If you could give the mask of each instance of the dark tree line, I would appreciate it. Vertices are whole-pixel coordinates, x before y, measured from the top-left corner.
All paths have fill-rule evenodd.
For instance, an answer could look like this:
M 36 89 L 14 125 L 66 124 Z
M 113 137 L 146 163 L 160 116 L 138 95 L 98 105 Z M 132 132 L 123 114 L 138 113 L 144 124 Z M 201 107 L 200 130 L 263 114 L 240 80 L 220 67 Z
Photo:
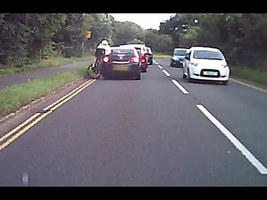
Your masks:
M 0 67 L 19 66 L 35 62 L 41 59 L 45 59 L 50 56 L 55 55 L 68 57 L 73 56 L 80 57 L 87 52 L 93 51 L 98 43 L 104 38 L 109 40 L 112 45 L 117 45 L 132 42 L 136 42 L 143 43 L 151 47 L 154 52 L 159 53 L 170 54 L 175 47 L 188 47 L 196 45 L 213 46 L 222 49 L 231 64 L 246 66 L 251 68 L 266 69 L 267 58 L 266 55 L 267 48 L 265 44 L 267 43 L 267 14 L 243 13 L 187 13 L 177 14 L 168 20 L 161 22 L 159 30 L 153 29 L 144 30 L 138 25 L 132 22 L 120 22 L 113 19 L 112 14 L 102 13 L 0 13 Z M 90 29 L 92 37 L 88 40 L 84 34 Z

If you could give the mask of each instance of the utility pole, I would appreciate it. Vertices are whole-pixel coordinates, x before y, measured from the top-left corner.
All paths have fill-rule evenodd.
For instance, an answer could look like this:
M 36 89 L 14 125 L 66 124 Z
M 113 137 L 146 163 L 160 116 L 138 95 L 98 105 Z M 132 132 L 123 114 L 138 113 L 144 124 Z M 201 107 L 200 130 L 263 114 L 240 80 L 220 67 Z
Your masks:
M 86 14 L 84 12 L 82 15 L 82 25 L 81 29 L 82 35 L 82 45 L 81 43 L 82 47 L 82 58 L 84 56 L 85 50 L 84 35 L 84 31 L 85 33 L 84 28 L 84 22 Z

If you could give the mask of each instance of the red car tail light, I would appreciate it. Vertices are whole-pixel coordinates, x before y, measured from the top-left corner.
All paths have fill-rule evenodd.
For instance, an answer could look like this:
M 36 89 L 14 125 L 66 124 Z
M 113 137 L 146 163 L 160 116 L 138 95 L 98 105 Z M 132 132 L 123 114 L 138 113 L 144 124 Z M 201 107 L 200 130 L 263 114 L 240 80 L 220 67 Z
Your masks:
M 146 63 L 147 61 L 146 57 L 144 56 L 142 56 L 141 59 L 141 63 Z
M 111 62 L 111 58 L 108 56 L 104 56 L 103 58 L 103 62 L 107 63 L 110 62 Z
M 138 57 L 132 57 L 130 61 L 132 63 L 138 63 L 139 61 Z

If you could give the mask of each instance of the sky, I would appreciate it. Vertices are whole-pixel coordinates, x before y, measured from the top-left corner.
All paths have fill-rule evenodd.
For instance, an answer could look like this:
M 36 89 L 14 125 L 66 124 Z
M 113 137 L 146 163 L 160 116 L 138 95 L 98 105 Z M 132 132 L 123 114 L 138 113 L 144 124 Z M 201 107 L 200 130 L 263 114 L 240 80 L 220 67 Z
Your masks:
M 169 20 L 171 16 L 175 15 L 175 13 L 130 13 L 110 13 L 110 15 L 112 15 L 116 21 L 130 21 L 135 23 L 142 27 L 144 29 L 150 29 L 150 28 L 159 30 L 160 22 L 164 22 L 165 20 Z

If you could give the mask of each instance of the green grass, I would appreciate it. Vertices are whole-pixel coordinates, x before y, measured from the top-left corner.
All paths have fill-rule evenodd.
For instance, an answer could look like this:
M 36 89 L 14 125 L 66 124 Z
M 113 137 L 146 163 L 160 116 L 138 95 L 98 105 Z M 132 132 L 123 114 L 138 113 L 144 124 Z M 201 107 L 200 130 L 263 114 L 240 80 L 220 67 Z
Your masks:
M 51 67 L 60 66 L 71 63 L 75 62 L 84 61 L 93 60 L 93 56 L 84 56 L 86 57 L 79 58 L 73 57 L 69 58 L 57 57 L 52 57 L 46 60 L 41 60 L 41 61 L 30 65 L 26 65 L 22 67 L 10 67 L 0 68 L 0 77 L 2 76 L 6 76 L 18 73 L 25 71 L 30 71 L 35 70 L 40 68 L 44 68 Z
M 153 57 L 156 58 L 171 58 L 171 55 L 159 54 L 154 54 Z
M 66 72 L 58 73 L 48 77 L 38 79 L 25 83 L 11 86 L 11 87 L 0 90 L 0 118 L 10 113 L 14 112 L 23 106 L 28 104 L 37 99 L 47 95 L 53 91 L 65 85 L 86 75 L 86 64 L 73 70 Z
M 231 67 L 231 76 L 234 78 L 240 78 L 251 82 L 265 86 L 267 86 L 267 72 L 256 70 L 254 70 L 246 68 L 235 67 Z

